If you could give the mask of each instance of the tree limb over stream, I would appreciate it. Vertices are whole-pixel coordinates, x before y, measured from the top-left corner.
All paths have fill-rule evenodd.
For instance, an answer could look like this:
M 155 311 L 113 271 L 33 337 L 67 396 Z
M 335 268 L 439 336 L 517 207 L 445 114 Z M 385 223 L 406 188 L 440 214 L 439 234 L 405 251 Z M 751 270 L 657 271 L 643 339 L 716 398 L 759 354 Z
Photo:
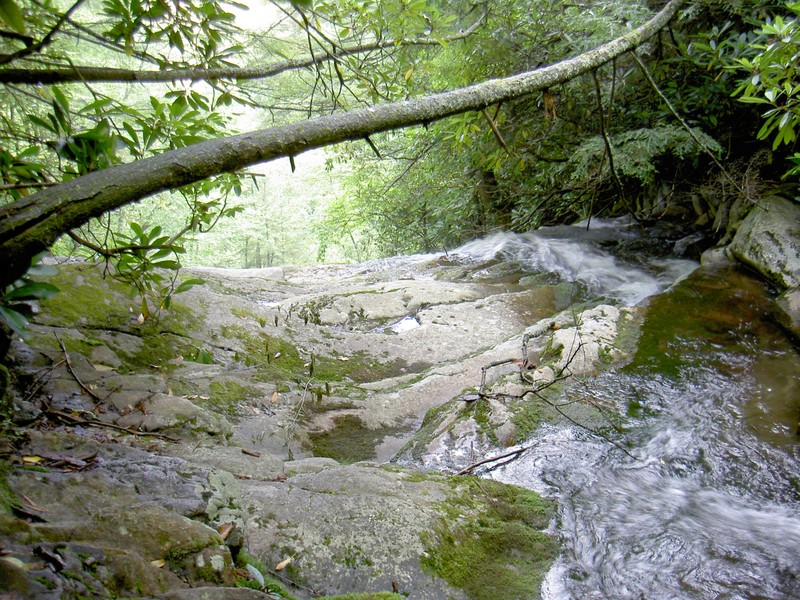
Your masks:
M 20 277 L 29 267 L 31 258 L 51 245 L 62 234 L 106 212 L 160 192 L 202 180 L 212 176 L 283 157 L 292 157 L 309 150 L 347 141 L 364 139 L 367 135 L 418 125 L 423 125 L 461 113 L 481 110 L 500 103 L 517 99 L 587 73 L 642 44 L 667 25 L 677 12 L 683 0 L 671 0 L 651 20 L 625 35 L 571 59 L 528 72 L 418 99 L 375 106 L 239 135 L 199 143 L 131 163 L 93 172 L 18 200 L 0 208 L 0 253 L 5 259 L 5 268 L 0 276 L 0 287 L 5 287 Z

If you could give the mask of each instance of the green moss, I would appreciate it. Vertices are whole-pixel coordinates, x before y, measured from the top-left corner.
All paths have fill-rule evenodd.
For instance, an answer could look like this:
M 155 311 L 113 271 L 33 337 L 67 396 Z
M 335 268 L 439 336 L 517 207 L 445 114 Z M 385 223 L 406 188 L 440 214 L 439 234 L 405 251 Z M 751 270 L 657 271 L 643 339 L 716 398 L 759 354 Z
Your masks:
M 139 301 L 131 298 L 128 287 L 108 277 L 104 278 L 100 266 L 88 264 L 73 265 L 62 265 L 50 281 L 62 290 L 52 298 L 42 301 L 42 322 L 73 323 L 85 330 L 117 330 L 130 333 L 142 339 L 141 349 L 133 354 L 118 353 L 124 364 L 121 372 L 138 370 L 156 365 L 162 370 L 170 370 L 176 366 L 170 361 L 178 355 L 190 351 L 191 347 L 183 338 L 199 328 L 195 315 L 177 301 L 173 301 L 169 310 L 161 311 L 140 325 L 135 320 L 131 309 L 136 310 Z M 85 333 L 78 336 L 63 335 L 62 339 L 67 350 L 89 356 L 94 347 L 106 343 Z M 42 339 L 38 337 L 31 342 L 42 347 L 56 347 L 52 339 Z
M 41 301 L 42 312 L 52 314 L 61 322 L 66 323 L 70 322 L 96 328 L 123 327 L 129 325 L 131 318 L 129 308 L 132 304 L 128 291 L 124 286 L 109 278 L 103 278 L 101 268 L 91 264 L 79 264 L 75 265 L 62 265 L 49 281 L 62 291 L 50 299 Z
M 164 335 L 142 335 L 142 344 L 140 350 L 133 354 L 129 355 L 119 352 L 120 357 L 127 368 L 133 371 L 156 368 L 163 371 L 171 371 L 175 369 L 178 363 L 174 359 L 186 351 L 186 344 L 177 343 L 173 336 L 166 334 Z
M 491 413 L 491 407 L 486 400 L 482 399 L 469 404 L 473 419 L 477 425 L 480 432 L 487 436 L 487 437 L 495 447 L 499 442 L 495 431 L 490 421 Z
M 297 348 L 290 342 L 263 332 L 253 333 L 243 326 L 237 325 L 223 325 L 221 329 L 222 336 L 238 341 L 245 353 L 239 358 L 249 365 L 256 367 L 262 372 L 288 376 L 303 373 L 305 361 L 301 356 Z
M 339 382 L 347 380 L 358 383 L 364 383 L 377 381 L 409 374 L 423 372 L 431 367 L 431 363 L 419 362 L 411 364 L 401 358 L 397 358 L 390 360 L 378 360 L 367 352 L 361 351 L 348 356 L 315 356 L 313 374 L 314 378 L 324 382 Z
M 548 523 L 553 505 L 529 490 L 488 480 L 481 480 L 453 477 L 454 494 L 440 506 L 443 515 L 434 528 L 420 535 L 427 551 L 421 562 L 425 570 L 440 577 L 453 586 L 464 590 L 470 598 L 477 600 L 505 600 L 537 598 L 542 581 L 558 552 L 558 546 L 553 539 L 541 531 Z
M 209 398 L 206 400 L 199 398 L 195 401 L 202 404 L 206 407 L 217 412 L 229 415 L 236 415 L 238 407 L 247 400 L 258 396 L 261 394 L 259 390 L 252 386 L 245 386 L 235 381 L 229 380 L 219 380 L 210 382 L 209 389 Z
M 394 435 L 401 432 L 402 428 L 397 427 L 377 429 L 367 429 L 359 417 L 352 415 L 341 415 L 334 418 L 335 427 L 331 430 L 320 433 L 309 434 L 311 450 L 315 456 L 332 458 L 343 464 L 350 464 L 361 461 L 374 459 L 376 446 L 388 435 Z
M 18 500 L 8 484 L 7 479 L 7 475 L 9 467 L 4 461 L 0 460 L 0 514 L 10 515 L 13 507 L 18 504 Z
M 543 417 L 541 408 L 536 400 L 529 398 L 515 403 L 511 410 L 512 412 L 511 422 L 515 425 L 517 440 L 523 440 L 528 439 L 541 424 L 543 420 Z
M 44 586 L 47 590 L 53 590 L 57 588 L 57 583 L 45 577 L 40 576 L 32 577 L 32 580 L 37 582 Z

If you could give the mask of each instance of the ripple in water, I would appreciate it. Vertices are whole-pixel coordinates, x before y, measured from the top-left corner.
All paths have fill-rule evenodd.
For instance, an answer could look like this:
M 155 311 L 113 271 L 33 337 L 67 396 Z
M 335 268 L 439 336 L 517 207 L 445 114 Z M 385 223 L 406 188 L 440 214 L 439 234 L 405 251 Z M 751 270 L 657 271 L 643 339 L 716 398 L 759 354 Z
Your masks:
M 524 268 L 536 273 L 553 273 L 565 281 L 583 283 L 591 294 L 614 298 L 629 306 L 636 305 L 645 299 L 666 289 L 695 270 L 698 265 L 695 261 L 673 258 L 667 258 L 650 261 L 646 267 L 614 256 L 597 245 L 599 241 L 633 236 L 630 232 L 613 224 L 597 222 L 598 231 L 586 231 L 579 227 L 554 227 L 521 234 L 505 232 L 468 243 L 453 251 L 454 256 L 467 258 L 479 262 L 486 262 L 496 258 L 519 261 Z
M 552 425 L 544 429 L 521 459 L 493 472 L 502 481 L 523 485 L 558 500 L 558 518 L 552 529 L 562 543 L 562 554 L 544 583 L 542 595 L 549 600 L 617 598 L 676 599 L 757 598 L 787 600 L 800 598 L 800 443 L 796 434 L 780 422 L 789 418 L 774 406 L 791 412 L 795 427 L 800 414 L 797 392 L 800 354 L 769 321 L 770 297 L 760 284 L 741 280 L 741 273 L 701 271 L 651 303 L 635 362 L 622 372 L 608 372 L 586 383 L 595 397 L 615 400 L 620 414 L 632 414 L 624 440 L 635 459 L 579 428 Z M 769 426 L 769 416 L 781 426 Z M 759 419 L 752 415 L 762 407 Z

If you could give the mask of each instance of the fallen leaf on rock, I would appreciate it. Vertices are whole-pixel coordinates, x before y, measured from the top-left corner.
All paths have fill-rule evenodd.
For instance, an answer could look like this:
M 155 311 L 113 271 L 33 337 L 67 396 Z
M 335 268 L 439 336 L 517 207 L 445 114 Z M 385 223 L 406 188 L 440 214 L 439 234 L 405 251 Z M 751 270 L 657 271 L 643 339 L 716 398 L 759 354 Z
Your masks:
M 275 570 L 276 571 L 280 571 L 284 569 L 292 562 L 293 558 L 294 557 L 290 557 L 285 559 L 276 565 Z
M 276 403 L 277 403 L 279 399 L 279 395 L 277 391 L 274 391 L 271 398 L 271 403 L 275 404 Z
M 219 526 L 218 531 L 223 541 L 227 539 L 230 534 L 236 527 L 236 523 L 231 522 L 229 523 L 225 523 Z
M 155 560 L 150 561 L 151 565 L 157 568 L 163 568 L 166 564 L 166 560 L 164 559 L 157 559 Z
M 246 567 L 248 571 L 259 584 L 263 587 L 265 584 L 264 575 L 255 567 L 253 565 L 247 564 Z

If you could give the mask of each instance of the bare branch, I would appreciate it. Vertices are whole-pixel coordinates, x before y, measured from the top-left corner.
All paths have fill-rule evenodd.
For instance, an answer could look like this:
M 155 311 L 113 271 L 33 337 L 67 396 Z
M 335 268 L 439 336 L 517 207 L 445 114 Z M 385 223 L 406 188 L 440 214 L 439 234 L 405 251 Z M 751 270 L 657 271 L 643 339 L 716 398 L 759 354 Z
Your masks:
M 54 26 L 39 42 L 29 45 L 13 54 L 0 56 L 0 65 L 3 65 L 40 51 L 43 48 L 50 43 L 53 37 L 58 31 L 70 16 L 86 0 L 77 0 L 58 20 Z
M 532 447 L 533 446 L 526 446 L 497 456 L 493 456 L 476 462 L 458 471 L 457 475 L 464 475 L 469 473 L 478 467 L 486 464 L 499 461 L 511 457 L 515 460 Z
M 85 66 L 76 65 L 72 68 L 40 69 L 26 68 L 12 68 L 0 70 L 0 83 L 16 83 L 49 85 L 76 81 L 93 82 L 116 82 L 161 83 L 181 81 L 212 81 L 225 79 L 243 81 L 269 78 L 287 71 L 319 66 L 325 63 L 340 61 L 343 57 L 399 47 L 410 46 L 438 45 L 463 39 L 472 34 L 484 20 L 485 14 L 469 28 L 453 35 L 437 38 L 424 37 L 411 39 L 386 40 L 346 47 L 339 48 L 337 52 L 328 52 L 324 54 L 301 59 L 287 59 L 265 67 L 251 68 L 196 68 L 161 70 L 140 70 Z M 10 62 L 11 58 L 4 61 L 0 58 L 0 65 Z

